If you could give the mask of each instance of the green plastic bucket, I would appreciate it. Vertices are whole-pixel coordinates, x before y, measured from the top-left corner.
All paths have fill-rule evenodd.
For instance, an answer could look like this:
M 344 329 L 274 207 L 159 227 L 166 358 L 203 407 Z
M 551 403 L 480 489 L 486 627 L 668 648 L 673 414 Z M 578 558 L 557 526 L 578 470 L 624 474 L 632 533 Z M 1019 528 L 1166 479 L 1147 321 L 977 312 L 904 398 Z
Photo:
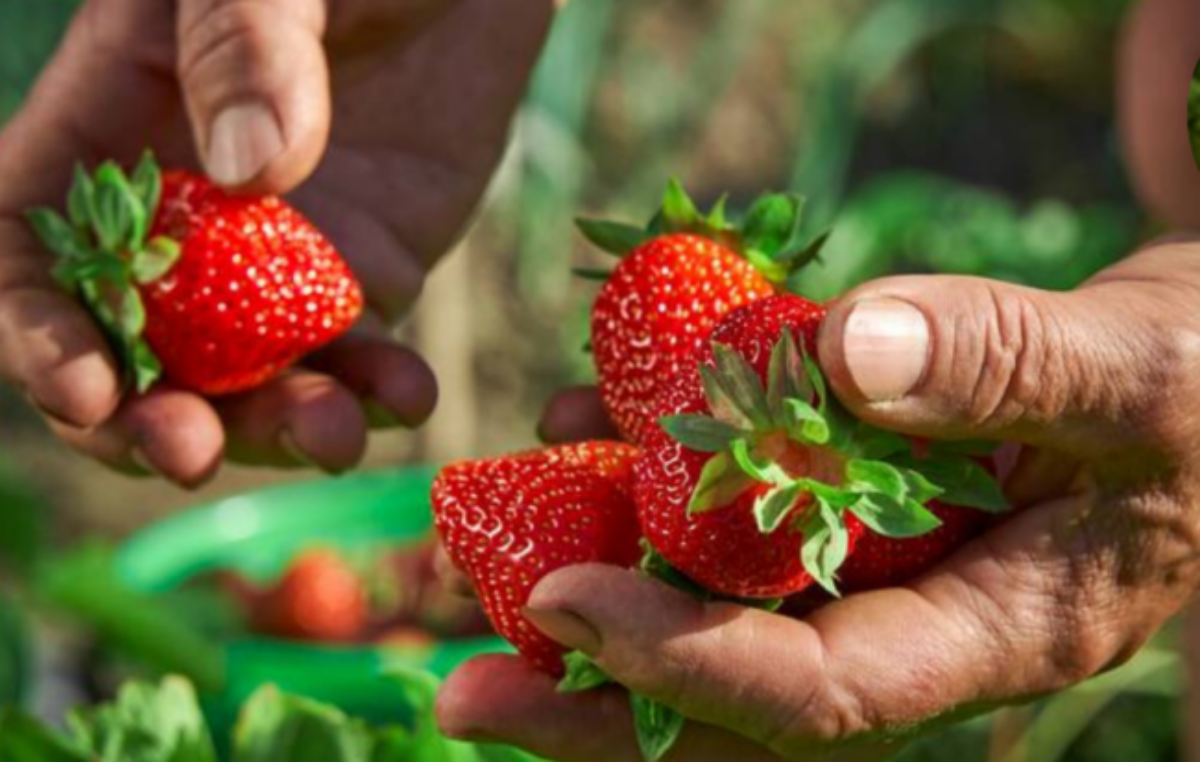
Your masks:
M 432 530 L 428 492 L 434 471 L 428 467 L 364 473 L 273 488 L 229 498 L 170 517 L 132 537 L 117 553 L 117 570 L 122 580 L 136 590 L 151 593 L 170 591 L 198 574 L 217 569 L 234 569 L 251 578 L 264 579 L 279 574 L 296 552 L 315 543 L 345 549 L 420 541 Z M 442 678 L 468 658 L 484 653 L 511 651 L 507 643 L 495 637 L 440 642 L 431 648 L 415 650 L 375 646 L 331 647 L 249 637 L 230 642 L 226 649 L 226 684 L 221 694 L 204 698 L 215 726 L 227 727 L 245 698 L 264 683 L 333 704 L 353 714 L 379 722 L 395 721 L 406 697 L 399 687 L 381 676 L 390 664 L 428 671 Z

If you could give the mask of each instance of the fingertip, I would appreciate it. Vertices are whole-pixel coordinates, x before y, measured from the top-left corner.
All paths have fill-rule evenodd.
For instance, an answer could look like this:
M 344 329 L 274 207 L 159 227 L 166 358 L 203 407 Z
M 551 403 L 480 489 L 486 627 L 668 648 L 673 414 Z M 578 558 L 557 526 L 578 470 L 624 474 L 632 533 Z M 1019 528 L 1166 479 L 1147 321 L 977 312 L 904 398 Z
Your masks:
M 121 414 L 122 426 L 130 432 L 130 459 L 141 468 L 163 477 L 185 489 L 194 490 L 209 482 L 220 468 L 224 453 L 225 437 L 222 423 L 213 408 L 203 399 L 191 393 L 170 389 L 158 389 L 145 396 L 131 400 Z
M 359 402 L 349 391 L 331 379 L 315 376 L 294 390 L 293 412 L 284 430 L 294 446 L 317 466 L 332 473 L 341 473 L 355 468 L 365 455 L 367 444 L 367 421 Z
M 27 393 L 31 401 L 44 415 L 71 426 L 84 429 L 96 428 L 111 419 L 121 405 L 122 385 L 107 353 L 95 352 L 69 358 L 34 375 L 39 380 L 27 382 Z
M 577 386 L 560 391 L 547 403 L 537 427 L 538 437 L 549 444 L 598 439 L 619 439 L 619 434 L 607 414 L 597 389 L 591 386 Z
M 439 401 L 439 387 L 437 379 L 429 365 L 417 354 L 405 346 L 389 346 L 377 373 L 378 380 L 374 385 L 373 399 L 393 414 L 404 427 L 414 428 L 424 424 L 432 415 Z
M 493 654 L 474 658 L 462 665 L 449 676 L 439 692 L 435 706 L 435 715 L 443 734 L 455 739 L 476 741 L 491 740 L 498 726 L 502 726 L 504 713 L 512 708 L 514 701 L 534 695 L 545 695 L 548 688 L 553 691 L 552 678 L 536 671 L 518 656 Z

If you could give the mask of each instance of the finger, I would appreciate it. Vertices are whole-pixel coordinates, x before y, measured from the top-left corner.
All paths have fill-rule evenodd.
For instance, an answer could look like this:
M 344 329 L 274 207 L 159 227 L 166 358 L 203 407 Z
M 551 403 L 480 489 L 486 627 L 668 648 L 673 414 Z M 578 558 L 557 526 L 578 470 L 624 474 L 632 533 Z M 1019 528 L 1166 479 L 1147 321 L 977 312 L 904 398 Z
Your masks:
M 616 688 L 566 695 L 557 693 L 555 679 L 534 669 L 519 657 L 495 655 L 477 658 L 460 667 L 446 682 L 438 698 L 437 715 L 443 732 L 450 737 L 477 742 L 502 742 L 522 747 L 542 757 L 569 762 L 641 762 L 630 713 L 627 693 Z M 755 762 L 780 759 L 773 754 L 737 736 L 709 727 L 689 726 L 674 752 L 665 759 L 692 762 Z
M 1079 491 L 1082 465 L 1077 461 L 1053 451 L 1023 448 L 1014 466 L 1004 483 L 1004 492 L 1013 506 L 1022 507 L 1037 505 Z
M 1187 127 L 1187 95 L 1193 71 L 1200 56 L 1200 6 L 1189 0 L 1144 0 L 1133 12 L 1119 50 L 1118 87 L 1121 132 L 1134 184 L 1144 203 L 1165 220 L 1176 226 L 1195 229 L 1200 227 L 1200 208 L 1193 201 L 1200 193 L 1200 174 L 1192 156 Z
M 409 310 L 423 289 L 426 276 L 426 266 L 417 254 L 403 243 L 399 232 L 386 225 L 383 220 L 360 205 L 346 199 L 342 194 L 329 190 L 319 169 L 312 183 L 308 183 L 292 194 L 291 199 L 333 243 L 348 262 L 361 283 L 370 309 L 382 317 L 387 324 L 394 324 Z
M 723 603 L 705 603 L 630 571 L 595 565 L 564 569 L 546 577 L 531 594 L 528 616 L 542 631 L 567 647 L 584 650 L 614 679 L 703 723 L 733 729 L 785 756 L 796 756 L 817 745 L 904 734 L 934 718 L 952 718 L 1071 685 L 1128 659 L 1187 597 L 1186 584 L 1173 585 L 1169 594 L 1157 589 L 1158 572 L 1138 569 L 1140 548 L 1100 549 L 1094 545 L 1096 532 L 1118 531 L 1129 515 L 1094 516 L 1086 528 L 1077 519 L 1085 507 L 1077 501 L 1062 501 L 1025 511 L 968 546 L 914 586 L 856 595 L 822 608 L 802 621 Z M 1163 594 L 1179 598 L 1164 604 Z
M 178 74 L 200 156 L 214 181 L 236 190 L 280 193 L 289 191 L 312 173 L 325 150 L 331 122 L 329 72 L 321 40 L 325 28 L 326 4 L 323 0 L 180 0 L 177 31 L 179 43 Z
M 6 231 L 7 224 L 0 223 L 0 253 L 4 266 L 0 274 L 0 376 L 20 389 L 48 416 L 70 426 L 88 428 L 100 425 L 114 413 L 120 401 L 121 385 L 105 340 L 89 315 L 69 296 L 54 286 L 36 256 L 21 248 L 28 242 L 23 231 Z
M 78 450 L 116 469 L 132 475 L 158 475 L 188 489 L 197 488 L 212 478 L 219 468 L 223 456 L 224 432 L 219 418 L 207 402 L 194 394 L 159 386 L 144 396 L 128 398 L 112 418 L 98 428 L 82 429 L 51 421 L 51 427 L 60 438 Z
M 310 371 L 298 370 L 279 377 L 259 388 L 242 395 L 216 401 L 215 405 L 229 432 L 228 456 L 232 460 L 251 465 L 283 467 L 314 467 L 330 473 L 341 473 L 356 467 L 365 453 L 367 440 L 367 421 L 356 397 L 333 378 Z
M 546 443 L 562 443 L 595 439 L 620 439 L 619 435 L 604 409 L 598 393 L 594 387 L 574 387 L 562 391 L 555 395 L 546 406 L 538 426 L 539 437 Z
M 437 381 L 431 369 L 418 354 L 388 338 L 361 334 L 349 334 L 305 361 L 308 366 L 335 378 L 360 400 L 373 426 L 381 428 L 399 426 L 415 428 L 421 425 L 432 415 L 438 400 Z
M 995 438 L 1092 455 L 1119 448 L 1128 453 L 1132 423 L 1145 418 L 1146 401 L 1160 394 L 1153 389 L 1161 383 L 1140 370 L 1178 352 L 1146 316 L 1166 308 L 1140 285 L 1114 282 L 1097 284 L 1070 294 L 1054 294 L 982 279 L 951 277 L 901 277 L 879 280 L 854 290 L 832 307 L 818 339 L 820 359 L 839 398 L 859 417 L 881 426 L 933 438 Z

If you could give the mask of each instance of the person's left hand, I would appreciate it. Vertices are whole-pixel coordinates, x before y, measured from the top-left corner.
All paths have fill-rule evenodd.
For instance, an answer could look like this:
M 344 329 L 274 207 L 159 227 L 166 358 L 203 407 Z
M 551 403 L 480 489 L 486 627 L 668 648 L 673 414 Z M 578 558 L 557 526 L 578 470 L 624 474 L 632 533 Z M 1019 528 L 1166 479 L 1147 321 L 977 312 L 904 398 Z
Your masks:
M 529 602 L 529 619 L 565 647 L 582 650 L 619 683 L 679 711 L 692 721 L 671 761 L 682 762 L 884 758 L 925 727 L 1060 690 L 1123 663 L 1200 588 L 1200 312 L 1200 238 L 1177 239 L 1150 246 L 1071 293 L 1056 294 L 971 278 L 911 277 L 885 279 L 857 288 L 833 306 L 819 338 L 821 363 L 838 396 L 856 415 L 879 426 L 931 438 L 979 437 L 1028 444 L 1005 486 L 1012 501 L 1023 509 L 908 586 L 849 596 L 800 620 L 724 603 L 703 603 L 631 571 L 592 565 L 560 570 L 540 582 Z M 626 700 L 619 689 L 559 696 L 554 681 L 515 657 L 491 656 L 467 664 L 448 680 L 438 705 L 443 729 L 455 737 L 509 742 L 565 762 L 634 762 L 638 757 Z M 551 437 L 588 435 L 592 429 L 574 391 L 575 403 L 551 405 L 542 429 Z

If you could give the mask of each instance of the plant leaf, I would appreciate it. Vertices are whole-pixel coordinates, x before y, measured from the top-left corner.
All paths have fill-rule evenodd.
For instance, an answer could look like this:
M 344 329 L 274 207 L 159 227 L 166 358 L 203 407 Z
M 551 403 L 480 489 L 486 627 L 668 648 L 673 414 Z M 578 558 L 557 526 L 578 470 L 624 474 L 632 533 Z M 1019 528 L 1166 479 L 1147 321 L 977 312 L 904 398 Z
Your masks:
M 870 492 L 881 493 L 897 501 L 905 501 L 908 497 L 908 483 L 903 472 L 897 467 L 885 462 L 855 459 L 846 463 L 846 477 L 849 488 L 858 492 Z
M 139 393 L 146 393 L 161 377 L 163 370 L 161 362 L 145 340 L 138 340 L 131 345 L 128 351 L 127 361 L 132 369 L 136 387 Z
M 89 762 L 94 758 L 67 742 L 37 720 L 10 706 L 0 709 L 0 760 L 7 762 Z
M 631 693 L 630 698 L 636 733 L 639 747 L 646 762 L 657 762 L 663 758 L 677 742 L 687 722 L 683 716 L 671 708 L 635 693 Z
M 768 369 L 768 381 L 767 396 L 769 409 L 773 422 L 785 422 L 785 399 L 792 397 L 806 398 L 811 396 L 811 390 L 803 373 L 803 364 L 790 330 L 785 330 L 772 348 Z
M 82 164 L 76 164 L 74 182 L 68 195 L 68 212 L 71 223 L 77 231 L 84 232 L 91 230 L 90 211 L 94 203 L 94 183 Z
M 713 342 L 712 348 L 716 363 L 716 377 L 721 387 L 746 418 L 752 422 L 755 429 L 768 429 L 771 423 L 768 402 L 760 378 L 754 369 L 738 352 L 719 342 Z
M 157 212 L 161 198 L 162 188 L 162 182 L 161 173 L 152 152 L 147 150 L 143 154 L 131 178 L 131 189 L 140 202 L 148 219 L 152 219 Z
M 746 249 L 760 251 L 766 254 L 773 262 L 777 261 L 776 257 L 797 234 L 804 202 L 803 198 L 794 194 L 770 194 L 762 197 L 753 204 L 742 224 L 742 239 Z
M 754 455 L 747 440 L 738 438 L 731 443 L 730 450 L 735 462 L 742 472 L 759 482 L 780 486 L 789 486 L 794 482 L 786 471 L 776 463 L 759 461 Z
M 661 418 L 660 424 L 667 434 L 689 449 L 699 452 L 717 453 L 728 449 L 732 442 L 741 436 L 742 432 L 717 419 L 703 415 L 686 414 Z
M 796 507 L 800 498 L 804 492 L 804 486 L 798 482 L 788 486 L 776 488 L 759 497 L 754 504 L 754 514 L 759 531 L 765 534 L 775 533 L 783 523 Z
M 160 684 L 128 683 L 122 687 L 113 703 L 74 711 L 67 717 L 72 738 L 79 747 L 102 760 L 135 760 L 139 762 L 217 762 L 214 747 L 191 684 L 179 677 L 166 677 Z
M 841 597 L 836 585 L 836 574 L 843 564 L 848 555 L 849 541 L 848 532 L 841 514 L 818 496 L 818 511 L 805 523 L 801 557 L 804 568 L 825 590 L 836 597 Z
M 904 478 L 908 488 L 908 498 L 922 504 L 938 497 L 944 493 L 943 489 L 929 481 L 926 476 L 917 471 L 910 469 L 901 469 Z
M 644 229 L 628 224 L 607 221 L 584 219 L 576 219 L 576 225 L 585 238 L 602 250 L 618 256 L 624 256 L 650 239 L 650 234 Z
M 564 676 L 557 686 L 557 692 L 562 693 L 585 692 L 612 682 L 610 677 L 595 664 L 590 657 L 579 651 L 573 651 L 564 655 L 563 659 L 566 671 Z
M 102 248 L 110 253 L 140 247 L 141 239 L 136 233 L 140 230 L 143 236 L 148 220 L 140 201 L 134 194 L 124 173 L 116 163 L 109 161 L 101 165 L 95 176 L 95 189 L 91 214 L 91 221 Z
M 942 503 L 976 509 L 991 513 L 1003 513 L 1009 509 L 1010 505 L 995 477 L 976 461 L 965 457 L 933 457 L 922 459 L 909 457 L 894 460 L 919 473 L 944 491 L 937 499 Z
M 166 276 L 178 261 L 182 254 L 182 250 L 179 244 L 172 239 L 164 236 L 158 236 L 148 242 L 147 246 L 134 254 L 131 264 L 132 275 L 139 284 L 147 284 L 155 282 Z
M 827 231 L 805 245 L 792 245 L 778 255 L 776 260 L 786 265 L 790 273 L 815 261 L 820 261 L 820 255 L 832 232 Z
M 363 721 L 348 716 L 336 708 L 302 697 L 285 694 L 273 686 L 266 686 L 255 692 L 244 705 L 234 731 L 232 762 L 275 762 L 280 759 L 298 762 L 371 762 L 374 742 L 373 733 Z
M 702 365 L 699 369 L 707 403 L 714 418 L 738 430 L 752 430 L 756 427 L 754 422 L 740 407 L 735 401 L 719 379 L 715 370 Z
M 705 224 L 710 228 L 717 231 L 724 231 L 732 229 L 727 216 L 728 193 L 721 195 L 714 204 L 705 220 Z
M 822 414 L 805 401 L 794 398 L 790 398 L 785 401 L 786 419 L 786 425 L 790 439 L 804 443 L 821 446 L 829 443 L 831 436 L 830 424 Z
M 754 480 L 740 469 L 732 456 L 728 453 L 718 453 L 710 458 L 705 464 L 688 506 L 688 514 L 698 514 L 724 507 L 730 504 L 754 484 Z
M 889 538 L 911 538 L 926 534 L 940 527 L 942 523 L 940 519 L 921 504 L 909 499 L 902 501 L 880 492 L 868 492 L 860 495 L 859 499 L 850 506 L 849 510 L 875 533 Z
M 582 279 L 597 282 L 607 282 L 612 275 L 612 271 L 599 268 L 572 267 L 571 270 L 572 274 Z
M 80 238 L 78 231 L 56 211 L 46 208 L 37 208 L 26 212 L 26 218 L 35 234 L 44 246 L 59 257 L 68 260 L 83 260 L 89 255 L 88 247 Z
M 662 218 L 670 229 L 678 231 L 685 231 L 693 228 L 703 220 L 695 204 L 678 180 L 672 178 L 668 183 L 663 199 L 662 210 Z

